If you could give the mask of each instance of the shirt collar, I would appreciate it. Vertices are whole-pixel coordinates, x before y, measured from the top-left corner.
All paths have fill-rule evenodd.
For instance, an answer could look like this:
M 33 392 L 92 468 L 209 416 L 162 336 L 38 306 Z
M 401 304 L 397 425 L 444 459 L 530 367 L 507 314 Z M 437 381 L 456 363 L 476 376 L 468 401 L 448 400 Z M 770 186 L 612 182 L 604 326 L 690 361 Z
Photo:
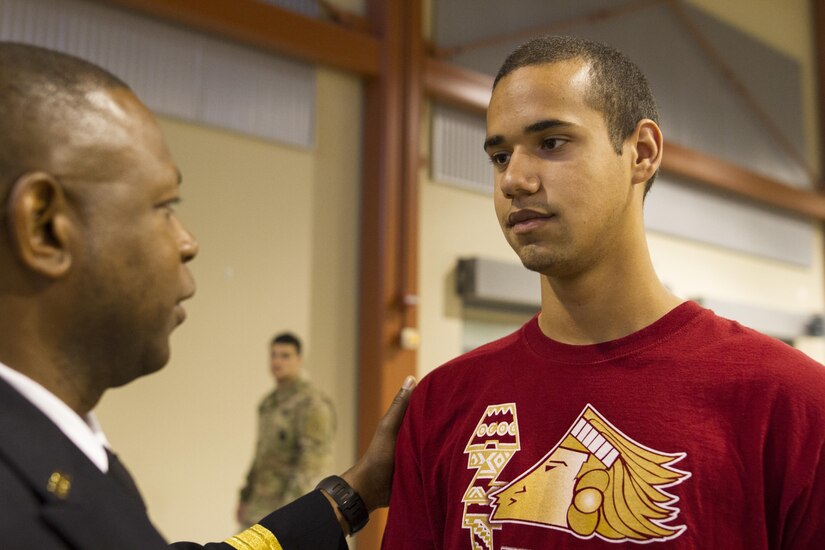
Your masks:
M 52 421 L 102 472 L 107 473 L 109 464 L 106 449 L 110 445 L 93 412 L 88 413 L 84 419 L 56 396 L 34 380 L 0 362 L 0 377 L 4 380 Z

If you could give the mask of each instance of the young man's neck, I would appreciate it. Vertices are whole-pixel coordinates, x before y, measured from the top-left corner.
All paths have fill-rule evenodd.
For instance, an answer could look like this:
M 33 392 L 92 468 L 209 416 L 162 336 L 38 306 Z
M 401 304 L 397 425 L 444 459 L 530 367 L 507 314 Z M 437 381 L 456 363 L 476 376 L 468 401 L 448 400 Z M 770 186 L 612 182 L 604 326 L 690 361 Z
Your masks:
M 542 308 L 539 325 L 543 333 L 554 340 L 569 344 L 582 345 L 593 344 L 615 340 L 636 332 L 650 325 L 684 301 L 672 294 L 658 279 L 649 260 L 633 270 L 609 269 L 586 273 L 580 277 L 561 280 L 546 276 L 541 276 Z

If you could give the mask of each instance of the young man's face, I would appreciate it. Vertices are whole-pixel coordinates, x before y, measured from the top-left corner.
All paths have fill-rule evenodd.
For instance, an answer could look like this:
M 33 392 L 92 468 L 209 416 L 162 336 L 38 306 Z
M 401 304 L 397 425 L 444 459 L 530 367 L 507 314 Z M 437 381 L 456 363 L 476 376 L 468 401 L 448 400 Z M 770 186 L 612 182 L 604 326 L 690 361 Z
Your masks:
M 527 268 L 554 277 L 575 277 L 611 255 L 622 253 L 623 236 L 630 232 L 627 226 L 633 190 L 627 142 L 622 155 L 617 155 L 610 141 L 604 116 L 586 103 L 585 99 L 590 80 L 589 67 L 580 60 L 573 60 L 519 68 L 502 79 L 494 90 L 487 114 L 487 137 L 484 148 L 493 162 L 495 183 L 494 200 L 496 213 L 506 238 Z
M 302 360 L 295 346 L 291 344 L 283 343 L 276 343 L 271 346 L 270 366 L 272 374 L 278 383 L 288 382 L 299 377 Z

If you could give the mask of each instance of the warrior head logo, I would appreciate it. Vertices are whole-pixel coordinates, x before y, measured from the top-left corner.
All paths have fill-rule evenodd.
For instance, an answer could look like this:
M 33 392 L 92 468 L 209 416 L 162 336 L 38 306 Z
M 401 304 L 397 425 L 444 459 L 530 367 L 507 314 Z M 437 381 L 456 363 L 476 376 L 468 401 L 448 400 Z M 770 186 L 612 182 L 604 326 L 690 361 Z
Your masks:
M 604 419 L 595 409 L 588 405 L 561 441 L 537 463 L 504 487 L 490 493 L 494 510 L 490 517 L 491 523 L 520 523 L 567 531 L 580 538 L 598 537 L 611 542 L 633 541 L 646 542 L 669 540 L 680 536 L 686 527 L 670 525 L 679 511 L 673 506 L 679 499 L 663 490 L 687 479 L 691 475 L 670 466 L 683 458 L 685 453 L 670 454 L 656 451 L 636 443 Z

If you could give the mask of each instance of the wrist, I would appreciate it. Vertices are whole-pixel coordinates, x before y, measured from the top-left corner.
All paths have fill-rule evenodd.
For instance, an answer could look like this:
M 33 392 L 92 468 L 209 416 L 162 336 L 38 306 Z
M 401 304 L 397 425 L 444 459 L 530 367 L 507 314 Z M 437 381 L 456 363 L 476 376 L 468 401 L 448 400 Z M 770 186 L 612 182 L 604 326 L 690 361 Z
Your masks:
M 319 490 L 324 496 L 327 500 L 334 511 L 337 521 L 343 533 L 347 536 L 351 535 L 351 529 L 346 519 L 341 512 L 337 504 L 333 498 L 324 490 Z
M 334 504 L 336 515 L 344 531 L 349 534 L 355 534 L 367 524 L 369 517 L 369 512 L 362 498 L 350 485 L 346 480 L 338 476 L 329 476 L 321 481 L 316 488 L 321 489 L 329 501 Z

